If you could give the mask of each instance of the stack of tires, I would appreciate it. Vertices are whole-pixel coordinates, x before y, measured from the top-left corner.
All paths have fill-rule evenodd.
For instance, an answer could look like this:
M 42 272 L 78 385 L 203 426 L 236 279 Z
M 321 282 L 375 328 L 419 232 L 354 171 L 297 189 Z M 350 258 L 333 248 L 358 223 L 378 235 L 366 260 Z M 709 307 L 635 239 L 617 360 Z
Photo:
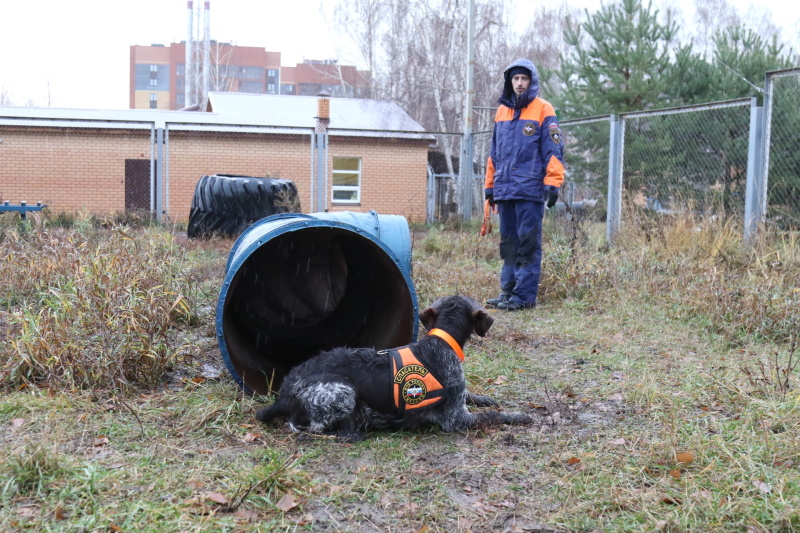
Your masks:
M 197 183 L 191 206 L 187 234 L 189 238 L 207 238 L 214 236 L 235 238 L 256 221 L 274 214 L 300 211 L 300 204 L 296 187 L 292 180 L 218 174 L 203 176 Z

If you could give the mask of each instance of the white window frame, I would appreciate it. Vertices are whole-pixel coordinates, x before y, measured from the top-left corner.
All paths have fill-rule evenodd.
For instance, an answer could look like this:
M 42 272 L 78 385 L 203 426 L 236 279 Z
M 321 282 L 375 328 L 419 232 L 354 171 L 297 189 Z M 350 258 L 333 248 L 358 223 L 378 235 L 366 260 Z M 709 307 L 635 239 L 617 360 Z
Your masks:
M 331 187 L 331 202 L 335 204 L 360 204 L 361 200 L 362 168 L 362 158 L 351 156 L 341 156 L 333 158 L 333 165 Z M 358 184 L 354 186 L 350 185 L 336 185 L 335 183 L 337 174 L 351 174 L 356 173 L 358 177 Z M 356 159 L 358 162 L 358 170 L 336 170 L 336 159 Z M 355 192 L 355 199 L 336 199 L 334 194 L 338 191 Z

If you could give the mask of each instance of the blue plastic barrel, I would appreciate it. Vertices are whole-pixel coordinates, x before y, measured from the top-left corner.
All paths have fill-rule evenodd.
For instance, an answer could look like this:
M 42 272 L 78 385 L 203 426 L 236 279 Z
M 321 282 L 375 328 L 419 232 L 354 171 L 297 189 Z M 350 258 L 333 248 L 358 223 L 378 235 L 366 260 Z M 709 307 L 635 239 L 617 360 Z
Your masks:
M 305 214 L 289 213 L 271 216 L 254 223 L 236 241 L 229 256 L 216 314 L 217 337 L 223 359 L 231 375 L 246 391 L 264 394 L 277 390 L 281 381 L 291 368 L 324 350 L 342 346 L 384 349 L 416 341 L 418 304 L 411 276 L 411 243 L 406 218 L 395 215 L 379 215 L 373 211 L 367 214 L 350 212 Z

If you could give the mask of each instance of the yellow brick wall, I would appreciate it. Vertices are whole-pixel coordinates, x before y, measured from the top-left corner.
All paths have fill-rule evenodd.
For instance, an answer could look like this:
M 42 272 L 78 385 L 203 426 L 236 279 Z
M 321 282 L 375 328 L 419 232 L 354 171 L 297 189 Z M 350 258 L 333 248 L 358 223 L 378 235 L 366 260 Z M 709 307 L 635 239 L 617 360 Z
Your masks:
M 123 211 L 125 206 L 125 159 L 150 159 L 150 130 L 95 130 L 21 127 L 9 128 L 0 126 L 0 200 L 17 204 L 21 201 L 32 203 L 40 201 L 48 205 L 52 211 L 73 213 L 83 210 L 100 215 Z
M 125 210 L 125 159 L 150 159 L 150 130 L 51 128 L 0 126 L 0 200 L 47 203 L 52 212 L 74 213 L 83 210 L 100 216 Z M 206 174 L 227 174 L 259 177 L 268 176 L 292 180 L 297 186 L 303 212 L 311 212 L 311 136 L 215 132 L 199 132 L 171 129 L 169 133 L 168 176 L 169 192 L 163 198 L 169 219 L 175 222 L 187 222 L 196 182 Z M 403 215 L 411 221 L 424 221 L 426 211 L 427 141 L 334 137 L 329 138 L 329 210 Z M 330 203 L 332 158 L 337 156 L 362 157 L 362 191 L 360 205 L 338 205 Z
M 332 169 L 332 157 L 358 157 L 362 158 L 361 195 L 360 205 L 330 203 L 330 211 L 343 211 L 366 212 L 373 209 L 380 214 L 389 214 L 402 215 L 412 221 L 424 222 L 426 217 L 427 157 L 428 141 L 401 139 L 377 139 L 365 138 L 355 139 L 331 136 L 329 140 L 329 169 Z

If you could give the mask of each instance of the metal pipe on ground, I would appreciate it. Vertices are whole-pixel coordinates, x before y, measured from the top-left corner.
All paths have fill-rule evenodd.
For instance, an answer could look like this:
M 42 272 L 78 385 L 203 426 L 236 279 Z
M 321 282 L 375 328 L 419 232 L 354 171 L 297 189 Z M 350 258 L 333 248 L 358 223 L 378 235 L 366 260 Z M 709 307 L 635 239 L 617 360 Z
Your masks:
M 408 225 L 404 216 L 379 215 L 373 211 L 367 214 L 347 212 L 304 214 L 288 213 L 270 216 L 253 224 L 238 239 L 231 250 L 217 307 L 217 339 L 228 371 L 247 393 L 267 394 L 276 390 L 290 369 L 322 351 L 341 346 L 383 349 L 404 345 L 416 341 L 418 308 L 417 298 L 411 277 L 411 249 Z

